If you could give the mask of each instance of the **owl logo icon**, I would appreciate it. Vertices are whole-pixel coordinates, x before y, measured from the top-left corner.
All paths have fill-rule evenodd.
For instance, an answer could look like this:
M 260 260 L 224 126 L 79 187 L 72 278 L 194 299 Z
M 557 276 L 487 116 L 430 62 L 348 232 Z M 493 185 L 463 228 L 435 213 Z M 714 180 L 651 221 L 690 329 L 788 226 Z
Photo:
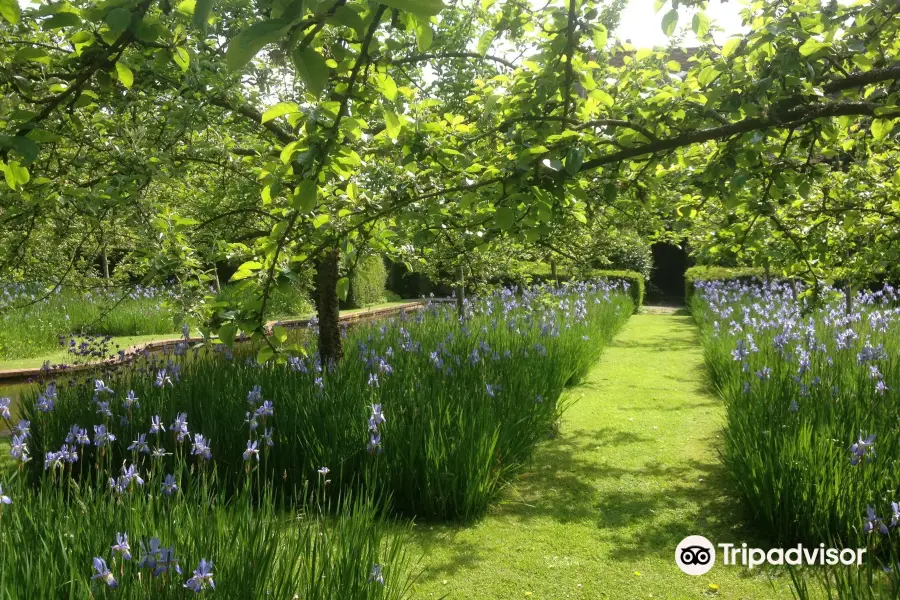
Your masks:
M 675 552 L 675 561 L 677 566 L 686 574 L 696 576 L 702 575 L 706 573 L 712 568 L 715 563 L 715 547 L 708 539 L 702 536 L 694 535 L 685 538 L 678 545 Z

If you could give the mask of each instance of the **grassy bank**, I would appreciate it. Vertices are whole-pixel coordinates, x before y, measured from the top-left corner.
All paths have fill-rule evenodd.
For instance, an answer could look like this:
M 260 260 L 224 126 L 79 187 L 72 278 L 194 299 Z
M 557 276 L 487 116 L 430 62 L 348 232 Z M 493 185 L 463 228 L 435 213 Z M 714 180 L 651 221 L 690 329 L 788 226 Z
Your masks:
M 72 360 L 72 355 L 65 349 L 58 345 L 59 349 L 49 352 L 42 353 L 32 357 L 0 360 L 0 370 L 9 370 L 38 368 L 48 361 L 52 364 L 63 364 Z M 109 346 L 113 350 L 124 349 L 149 342 L 178 338 L 177 334 L 169 333 L 157 334 L 131 336 L 112 336 Z M 403 300 L 387 302 L 360 309 L 351 309 L 340 311 L 342 316 L 364 313 L 398 306 L 410 302 Z M 309 318 L 314 315 L 310 314 L 283 316 L 282 320 Z

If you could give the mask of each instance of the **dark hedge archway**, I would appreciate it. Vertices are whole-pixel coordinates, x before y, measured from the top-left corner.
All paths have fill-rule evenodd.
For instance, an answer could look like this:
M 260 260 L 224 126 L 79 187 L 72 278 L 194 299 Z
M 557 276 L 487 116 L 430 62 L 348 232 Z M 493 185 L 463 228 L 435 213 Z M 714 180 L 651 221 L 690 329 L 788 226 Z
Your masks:
M 661 242 L 652 245 L 653 267 L 647 292 L 647 300 L 652 303 L 675 304 L 683 304 L 685 296 L 685 273 L 689 265 L 689 257 L 684 244 L 680 247 L 667 243 Z

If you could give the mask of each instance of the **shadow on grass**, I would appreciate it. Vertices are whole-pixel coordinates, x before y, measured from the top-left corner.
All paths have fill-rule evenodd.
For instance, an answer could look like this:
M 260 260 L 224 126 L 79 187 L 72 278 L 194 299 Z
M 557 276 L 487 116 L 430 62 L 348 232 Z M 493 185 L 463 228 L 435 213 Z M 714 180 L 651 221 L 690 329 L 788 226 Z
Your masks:
M 689 439 L 680 440 L 677 433 L 658 430 L 635 431 L 620 422 L 598 428 L 582 422 L 583 428 L 570 430 L 540 446 L 528 468 L 508 488 L 488 518 L 504 520 L 505 526 L 526 529 L 540 521 L 542 530 L 548 521 L 564 524 L 573 522 L 589 529 L 609 561 L 629 563 L 649 556 L 670 560 L 678 543 L 687 535 L 702 534 L 715 543 L 730 542 L 763 547 L 767 545 L 742 524 L 748 523 L 717 450 L 721 441 L 718 430 L 684 432 Z M 594 402 L 603 397 L 605 411 L 644 411 L 667 415 L 675 411 L 706 413 L 722 404 L 713 393 L 700 361 L 691 358 L 683 372 L 656 374 L 619 381 L 603 378 L 603 370 L 579 385 L 585 396 L 573 400 Z M 439 549 L 422 579 L 436 580 L 493 560 L 492 549 L 457 535 L 463 527 L 441 526 L 419 531 L 418 540 L 427 554 L 431 548 Z M 657 340 L 615 340 L 610 346 L 627 349 L 625 359 L 639 362 L 660 352 L 697 351 L 695 328 L 690 317 L 668 317 L 678 322 Z M 697 449 L 698 456 L 686 455 L 682 443 Z M 677 388 L 680 401 L 668 393 Z M 564 548 L 566 539 L 553 540 Z
M 486 559 L 482 551 L 477 545 L 459 538 L 458 534 L 463 526 L 444 525 L 430 526 L 432 525 L 418 526 L 415 537 L 424 555 L 424 561 L 427 565 L 418 576 L 418 581 L 438 580 L 450 577 L 462 571 L 476 567 L 481 561 Z M 447 556 L 445 560 L 436 561 L 435 558 L 439 553 L 445 555 L 448 548 L 452 548 L 453 552 Z
M 703 535 L 715 542 L 754 542 L 753 535 L 735 525 L 742 522 L 737 502 L 722 491 L 730 488 L 730 482 L 716 454 L 673 465 L 652 461 L 634 468 L 620 466 L 601 457 L 637 451 L 656 438 L 609 428 L 590 431 L 580 430 L 549 442 L 540 449 L 530 469 L 519 476 L 499 504 L 491 510 L 491 517 L 514 521 L 527 528 L 535 519 L 551 519 L 559 523 L 582 522 L 596 528 L 598 544 L 612 548 L 608 558 L 615 561 L 635 561 L 647 556 L 668 557 L 684 537 L 694 534 Z M 426 524 L 418 528 L 416 538 L 428 557 L 432 548 L 440 550 L 440 560 L 428 559 L 428 568 L 420 579 L 438 580 L 492 559 L 486 549 L 457 537 L 464 526 L 431 526 Z M 703 446 L 715 446 L 714 441 Z

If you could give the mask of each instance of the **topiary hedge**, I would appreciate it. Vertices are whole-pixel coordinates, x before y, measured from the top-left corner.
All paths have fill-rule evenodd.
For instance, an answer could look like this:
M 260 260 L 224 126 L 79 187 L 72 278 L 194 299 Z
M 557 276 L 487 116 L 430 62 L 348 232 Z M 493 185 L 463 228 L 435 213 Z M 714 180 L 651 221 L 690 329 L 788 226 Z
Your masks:
M 382 302 L 384 298 L 387 273 L 382 257 L 378 255 L 371 255 L 359 259 L 350 276 L 350 285 L 346 304 L 348 308 L 363 308 L 370 305 Z
M 697 265 L 686 270 L 685 277 L 685 301 L 689 302 L 695 290 L 696 281 L 722 281 L 726 280 L 757 281 L 762 281 L 766 278 L 765 270 L 760 267 L 731 267 L 711 266 Z

